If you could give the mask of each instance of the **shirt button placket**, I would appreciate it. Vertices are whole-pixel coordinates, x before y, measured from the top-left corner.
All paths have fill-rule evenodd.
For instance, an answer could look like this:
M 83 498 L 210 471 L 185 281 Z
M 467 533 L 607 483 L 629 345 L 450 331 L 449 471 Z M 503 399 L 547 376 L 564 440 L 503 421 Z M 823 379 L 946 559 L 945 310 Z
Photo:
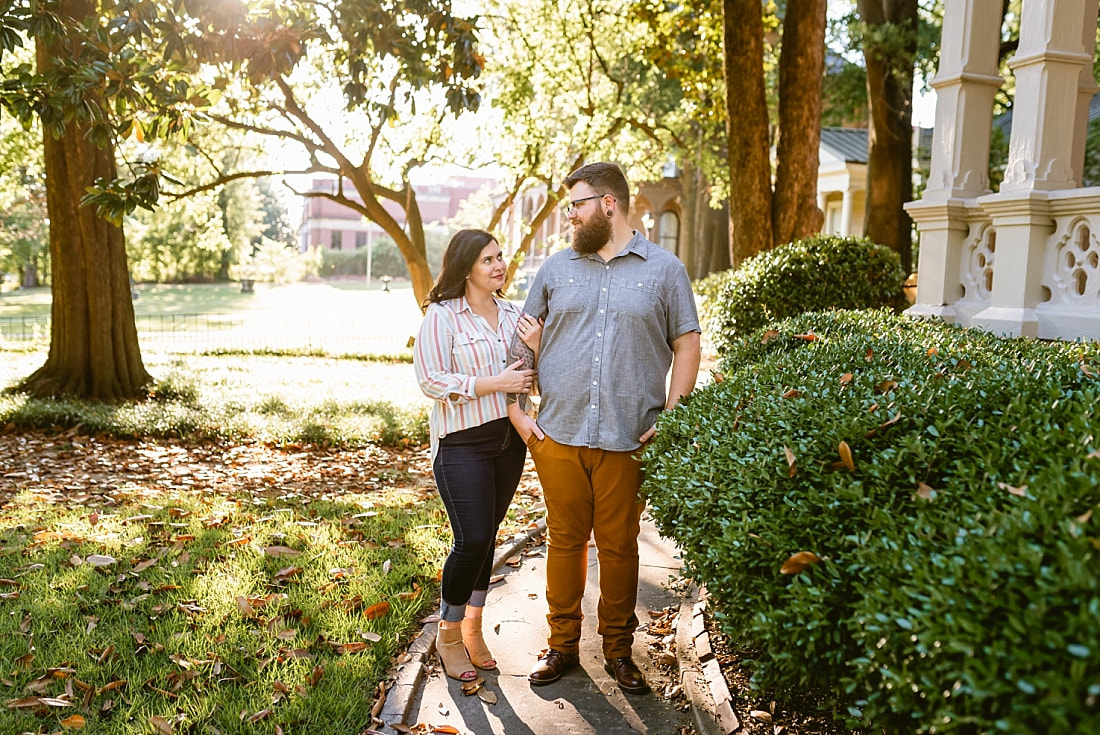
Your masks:
M 608 311 L 611 281 L 610 264 L 605 264 L 605 271 L 601 281 L 601 289 L 598 296 L 598 311 L 596 320 L 597 328 L 595 348 L 596 353 L 593 357 L 591 372 L 592 377 L 591 388 L 593 399 L 591 403 L 592 416 L 589 425 L 589 446 L 599 446 L 599 406 L 602 398 L 600 388 L 602 363 L 601 358 L 605 348 L 603 337 L 607 329 L 609 316 Z

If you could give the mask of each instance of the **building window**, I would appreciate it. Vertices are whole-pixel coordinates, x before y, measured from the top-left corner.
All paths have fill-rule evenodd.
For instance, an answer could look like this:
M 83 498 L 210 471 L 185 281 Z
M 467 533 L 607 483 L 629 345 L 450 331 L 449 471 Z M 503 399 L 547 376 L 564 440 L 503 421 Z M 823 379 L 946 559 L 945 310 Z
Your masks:
M 673 253 L 677 253 L 679 234 L 679 217 L 675 212 L 667 211 L 661 214 L 659 222 L 659 245 L 663 248 Z
M 330 249 L 335 250 L 342 250 L 343 233 L 339 230 L 333 230 L 330 234 Z
M 367 245 L 367 239 L 368 233 L 364 231 L 357 231 L 355 234 L 355 249 L 361 249 Z

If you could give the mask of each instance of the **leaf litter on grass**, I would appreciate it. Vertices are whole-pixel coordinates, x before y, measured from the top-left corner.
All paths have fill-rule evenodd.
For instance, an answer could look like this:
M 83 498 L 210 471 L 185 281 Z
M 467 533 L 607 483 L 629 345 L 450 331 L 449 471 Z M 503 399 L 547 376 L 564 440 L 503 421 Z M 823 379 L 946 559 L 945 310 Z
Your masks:
M 0 605 L 30 604 L 46 593 L 33 576 L 49 569 L 62 585 L 56 590 L 63 607 L 78 599 L 85 638 L 106 638 L 127 615 L 126 641 L 64 651 L 72 659 L 88 658 L 97 668 L 79 672 L 86 662 L 77 662 L 71 672 L 30 655 L 23 670 L 6 670 L 0 685 L 9 691 L 7 712 L 29 711 L 57 725 L 77 707 L 89 726 L 116 717 L 141 717 L 155 729 L 177 731 L 214 722 L 163 715 L 163 703 L 175 711 L 191 693 L 208 697 L 215 683 L 260 683 L 271 694 L 257 698 L 232 694 L 216 727 L 227 733 L 226 722 L 307 725 L 301 712 L 306 696 L 315 704 L 326 682 L 345 670 L 368 671 L 349 657 L 378 655 L 372 649 L 382 644 L 389 653 L 382 670 L 393 660 L 406 632 L 378 634 L 396 609 L 410 625 L 429 604 L 425 591 L 435 583 L 435 568 L 449 547 L 449 531 L 433 485 L 427 448 L 393 451 L 372 447 L 341 450 L 292 445 L 190 443 L 176 440 L 135 441 L 83 435 L 73 429 L 59 434 L 6 431 L 0 434 Z M 530 466 L 502 535 L 518 533 L 532 523 L 542 498 Z M 382 600 L 365 590 L 351 594 L 358 573 L 348 559 L 377 550 Z M 29 613 L 13 616 L 20 627 L 4 632 L 27 652 L 45 620 Z M 376 533 L 388 516 L 422 518 L 429 521 L 390 535 Z M 242 584 L 237 577 L 258 575 L 250 587 L 212 598 L 202 585 Z M 344 705 L 363 708 L 364 728 L 371 722 L 371 703 Z M 22 564 L 27 554 L 41 557 L 44 563 Z

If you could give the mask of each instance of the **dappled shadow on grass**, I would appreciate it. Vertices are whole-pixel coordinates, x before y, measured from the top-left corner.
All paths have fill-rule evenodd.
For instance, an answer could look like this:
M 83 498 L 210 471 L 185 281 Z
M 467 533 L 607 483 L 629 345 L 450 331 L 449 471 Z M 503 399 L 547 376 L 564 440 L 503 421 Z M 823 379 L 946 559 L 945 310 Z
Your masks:
M 368 449 L 338 452 L 304 448 L 276 449 L 259 445 L 232 447 L 149 441 L 127 442 L 79 435 L 9 434 L 0 435 L 0 566 L 1 592 L 0 658 L 14 663 L 9 688 L 24 704 L 0 710 L 0 732 L 26 731 L 41 722 L 53 730 L 70 711 L 49 701 L 82 701 L 82 714 L 99 732 L 118 733 L 149 730 L 157 716 L 194 731 L 251 732 L 258 727 L 314 732 L 359 732 L 369 727 L 373 692 L 422 614 L 435 602 L 435 572 L 450 542 L 445 515 L 426 472 L 425 453 Z

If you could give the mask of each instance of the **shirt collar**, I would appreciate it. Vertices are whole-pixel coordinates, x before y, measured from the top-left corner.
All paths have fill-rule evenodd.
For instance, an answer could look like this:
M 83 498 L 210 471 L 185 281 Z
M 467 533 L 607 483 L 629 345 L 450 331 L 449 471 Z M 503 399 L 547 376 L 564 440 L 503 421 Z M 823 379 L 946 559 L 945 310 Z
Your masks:
M 624 249 L 612 259 L 631 253 L 636 254 L 644 260 L 647 260 L 650 253 L 650 248 L 655 246 L 636 230 L 632 230 L 633 236 Z M 603 262 L 595 253 L 587 255 L 583 255 L 571 248 L 571 259 L 587 258 Z

